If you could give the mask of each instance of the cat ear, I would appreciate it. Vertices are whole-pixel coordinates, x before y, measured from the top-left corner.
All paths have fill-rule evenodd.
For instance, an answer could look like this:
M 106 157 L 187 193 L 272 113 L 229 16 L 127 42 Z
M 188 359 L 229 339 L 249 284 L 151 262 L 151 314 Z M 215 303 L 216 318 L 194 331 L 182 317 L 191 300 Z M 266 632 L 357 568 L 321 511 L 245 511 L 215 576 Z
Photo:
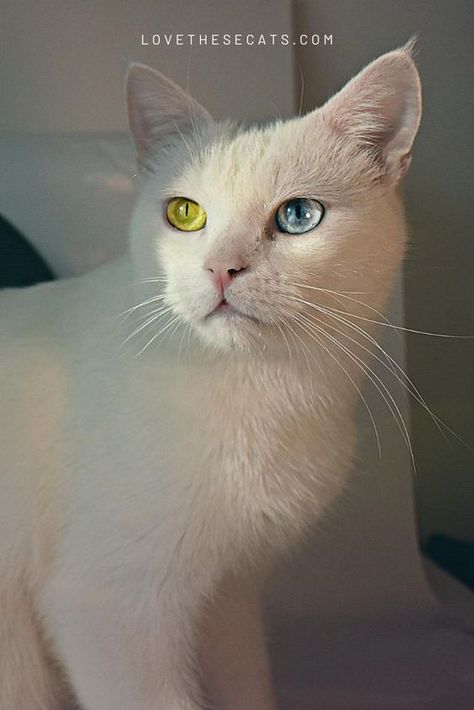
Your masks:
M 132 63 L 128 70 L 126 80 L 126 94 L 130 128 L 139 154 L 139 158 L 143 158 L 151 146 L 166 136 L 172 135 L 180 132 L 185 133 L 189 130 L 194 130 L 197 123 L 212 120 L 211 116 L 204 108 L 179 86 L 159 72 L 145 65 L 138 63 Z
M 421 85 L 419 75 L 412 57 L 413 40 L 406 46 L 383 55 L 367 66 L 338 93 L 329 100 L 321 110 L 335 129 L 340 133 L 353 137 L 361 145 L 372 149 L 376 158 L 382 165 L 386 178 L 396 182 L 405 174 L 410 164 L 412 145 L 419 126 L 421 115 Z

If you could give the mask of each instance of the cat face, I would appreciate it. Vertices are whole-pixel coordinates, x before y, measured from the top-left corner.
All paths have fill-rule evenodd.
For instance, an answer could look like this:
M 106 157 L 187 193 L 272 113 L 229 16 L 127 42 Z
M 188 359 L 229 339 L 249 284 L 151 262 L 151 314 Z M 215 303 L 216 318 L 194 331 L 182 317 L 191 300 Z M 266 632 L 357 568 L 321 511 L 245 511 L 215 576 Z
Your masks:
M 141 276 L 163 275 L 164 300 L 171 313 L 189 325 L 208 344 L 222 350 L 288 346 L 288 340 L 315 341 L 319 321 L 327 320 L 329 308 L 335 308 L 342 293 L 365 293 L 364 302 L 376 307 L 385 300 L 393 273 L 402 256 L 405 237 L 403 215 L 396 187 L 408 166 L 411 147 L 420 118 L 419 78 L 407 48 L 385 55 L 373 63 L 324 106 L 303 117 L 259 127 L 243 127 L 228 122 L 217 123 L 187 94 L 151 69 L 134 64 L 128 79 L 130 121 L 145 181 L 132 223 L 132 250 Z

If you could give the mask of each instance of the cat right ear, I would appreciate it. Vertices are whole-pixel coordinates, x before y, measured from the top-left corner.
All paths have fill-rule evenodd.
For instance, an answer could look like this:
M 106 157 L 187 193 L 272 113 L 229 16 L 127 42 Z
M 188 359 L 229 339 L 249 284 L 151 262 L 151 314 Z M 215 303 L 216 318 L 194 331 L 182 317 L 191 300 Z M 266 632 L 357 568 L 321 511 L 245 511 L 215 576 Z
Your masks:
M 130 129 L 135 143 L 140 161 L 145 157 L 151 146 L 157 144 L 167 136 L 193 131 L 200 122 L 213 120 L 210 114 L 195 100 L 191 96 L 172 81 L 159 72 L 145 65 L 138 63 L 132 63 L 128 70 L 126 80 L 126 95 Z
M 421 88 L 420 79 L 412 57 L 414 40 L 411 40 L 406 46 L 381 56 L 366 67 L 341 90 L 326 103 L 321 110 L 336 131 L 350 137 L 364 147 L 369 147 L 384 170 L 385 175 L 388 179 L 396 182 L 402 178 L 410 164 L 412 145 L 419 127 L 421 112 Z

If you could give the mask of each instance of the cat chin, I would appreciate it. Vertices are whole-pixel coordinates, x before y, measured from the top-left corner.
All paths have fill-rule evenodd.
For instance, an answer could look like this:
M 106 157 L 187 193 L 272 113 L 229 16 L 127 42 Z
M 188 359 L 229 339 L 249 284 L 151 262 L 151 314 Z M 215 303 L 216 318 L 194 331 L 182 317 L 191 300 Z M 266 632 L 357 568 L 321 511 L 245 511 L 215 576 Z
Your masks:
M 257 323 L 254 318 L 233 311 L 212 314 L 203 321 L 194 324 L 195 331 L 206 345 L 222 352 L 246 352 L 254 350 L 259 347 L 263 325 Z

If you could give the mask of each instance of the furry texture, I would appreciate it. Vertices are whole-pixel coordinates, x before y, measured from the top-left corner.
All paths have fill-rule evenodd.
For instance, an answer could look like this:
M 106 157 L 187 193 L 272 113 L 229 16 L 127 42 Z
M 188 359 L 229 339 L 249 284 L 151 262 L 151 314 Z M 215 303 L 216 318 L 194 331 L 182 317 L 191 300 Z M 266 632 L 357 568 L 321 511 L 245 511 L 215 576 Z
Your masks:
M 140 159 L 143 188 L 132 220 L 130 250 L 125 257 L 81 278 L 0 294 L 0 609 L 0 710 L 59 710 L 70 685 L 84 710 L 197 710 L 206 702 L 222 710 L 270 710 L 274 708 L 259 612 L 258 589 L 274 556 L 300 537 L 344 486 L 353 448 L 353 410 L 368 353 L 367 338 L 345 312 L 369 317 L 383 306 L 404 251 L 405 225 L 397 185 L 407 166 L 420 115 L 420 82 L 408 49 L 399 49 L 378 59 L 321 108 L 303 117 L 258 128 L 214 123 L 206 111 L 171 82 L 145 66 L 133 65 L 128 79 L 130 120 Z M 281 202 L 301 196 L 317 199 L 327 208 L 323 222 L 312 232 L 297 236 L 278 233 L 273 216 Z M 176 232 L 165 220 L 166 201 L 178 194 L 205 205 L 208 225 L 199 233 Z M 228 308 L 215 310 L 222 298 L 209 269 L 233 272 L 225 291 Z

